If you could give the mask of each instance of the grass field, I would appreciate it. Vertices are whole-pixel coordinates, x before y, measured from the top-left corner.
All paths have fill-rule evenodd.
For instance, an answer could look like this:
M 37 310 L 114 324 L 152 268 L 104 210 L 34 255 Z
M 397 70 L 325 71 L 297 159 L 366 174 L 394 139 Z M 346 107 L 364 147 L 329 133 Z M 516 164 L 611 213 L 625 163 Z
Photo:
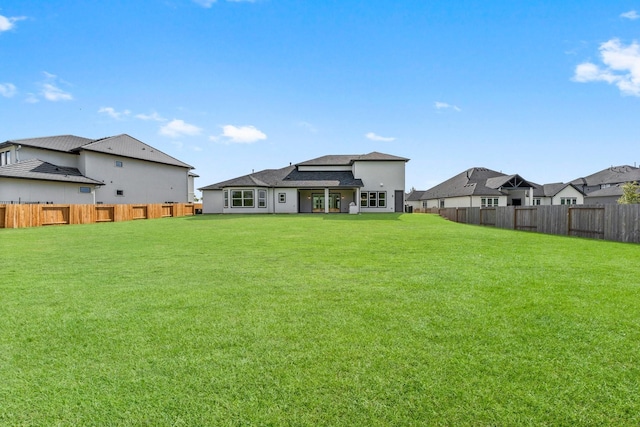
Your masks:
M 433 215 L 371 215 L 203 216 L 91 225 L 0 230 L 0 425 L 146 425 L 151 426 L 234 425 L 348 426 L 473 425 L 639 425 L 640 417 L 640 246 L 494 229 L 451 223 Z

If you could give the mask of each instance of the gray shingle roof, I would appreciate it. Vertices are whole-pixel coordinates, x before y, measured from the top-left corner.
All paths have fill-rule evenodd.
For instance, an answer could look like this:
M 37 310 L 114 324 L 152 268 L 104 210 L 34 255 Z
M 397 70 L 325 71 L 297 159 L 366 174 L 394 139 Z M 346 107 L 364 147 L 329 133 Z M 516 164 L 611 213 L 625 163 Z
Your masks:
M 43 137 L 13 140 L 9 140 L 1 144 L 0 147 L 8 145 L 21 145 L 56 151 L 69 152 L 73 151 L 93 141 L 92 139 L 85 138 L 72 135 L 61 135 L 59 136 Z
M 191 166 L 172 157 L 153 147 L 125 134 L 109 137 L 92 141 L 78 148 L 84 150 L 104 153 L 159 163 L 183 167 L 191 169 Z
M 199 188 L 199 190 L 216 190 L 231 187 L 271 187 L 278 188 L 287 187 L 306 188 L 329 187 L 337 188 L 340 187 L 362 187 L 364 183 L 359 179 L 355 179 L 351 171 L 298 171 L 295 166 L 290 166 L 280 169 L 269 169 Z
M 608 168 L 582 178 L 578 178 L 570 182 L 578 186 L 586 185 L 589 186 L 595 186 L 603 184 L 614 184 L 638 181 L 640 182 L 640 168 L 627 165 L 622 165 Z
M 70 135 L 66 135 L 35 138 L 14 140 L 10 140 L 0 144 L 0 148 L 9 145 L 19 145 L 35 147 L 42 149 L 74 153 L 83 150 L 105 153 L 120 156 L 176 166 L 184 167 L 192 169 L 193 167 L 172 157 L 153 147 L 125 134 L 98 139 L 91 139 Z
M 324 187 L 346 187 L 350 188 L 357 187 L 362 187 L 363 183 L 361 179 L 356 179 L 351 171 L 319 171 L 307 172 L 294 169 L 277 185 L 279 186 L 296 187 L 301 188 Z
M 622 186 L 618 185 L 613 185 L 609 187 L 593 191 L 589 193 L 584 197 L 620 197 L 623 195 L 623 191 Z
M 296 167 L 292 166 L 289 166 L 281 169 L 269 169 L 231 179 L 200 188 L 198 190 L 213 190 L 231 187 L 270 187 L 275 186 L 276 183 L 281 181 Z
M 79 183 L 97 185 L 103 185 L 102 182 L 83 176 L 77 168 L 57 166 L 37 159 L 31 159 L 0 167 L 0 177 L 23 179 L 28 179 L 74 183 Z
M 480 167 L 474 167 L 463 172 L 425 191 L 420 200 L 427 200 L 443 198 L 478 195 L 485 196 L 499 196 L 503 194 L 496 188 L 491 188 L 486 186 L 487 180 L 494 178 L 508 178 L 507 174 Z
M 418 201 L 422 200 L 422 197 L 425 192 L 426 191 L 414 190 L 408 194 L 405 198 L 406 201 Z
M 377 152 L 372 152 L 364 155 L 328 155 L 302 162 L 297 164 L 297 166 L 343 166 L 352 165 L 354 161 L 401 161 L 408 162 L 409 158 L 400 157 Z
M 570 183 L 552 183 L 548 184 L 540 185 L 535 183 L 534 193 L 534 197 L 552 197 L 556 195 L 567 187 L 570 186 L 577 190 L 578 192 L 582 193 L 582 191 L 574 185 Z

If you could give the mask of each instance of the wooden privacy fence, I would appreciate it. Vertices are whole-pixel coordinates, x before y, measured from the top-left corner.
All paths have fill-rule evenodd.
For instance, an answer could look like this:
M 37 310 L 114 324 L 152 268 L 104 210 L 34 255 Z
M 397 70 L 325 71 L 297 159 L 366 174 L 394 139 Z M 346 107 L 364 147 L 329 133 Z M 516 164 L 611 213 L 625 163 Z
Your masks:
M 86 224 L 93 223 L 127 221 L 141 219 L 148 219 L 194 215 L 197 209 L 201 209 L 201 205 L 190 203 L 168 203 L 164 204 L 134 204 L 126 205 L 86 204 L 82 205 L 52 204 L 16 204 L 0 205 L 0 228 L 17 228 L 34 227 L 51 225 Z
M 444 208 L 423 210 L 428 213 L 436 213 L 452 221 L 463 223 L 551 234 L 593 238 L 623 242 L 640 243 L 640 205 L 628 205 L 609 204 L 593 206 L 570 206 L 566 205 L 552 206 L 501 207 L 483 208 Z

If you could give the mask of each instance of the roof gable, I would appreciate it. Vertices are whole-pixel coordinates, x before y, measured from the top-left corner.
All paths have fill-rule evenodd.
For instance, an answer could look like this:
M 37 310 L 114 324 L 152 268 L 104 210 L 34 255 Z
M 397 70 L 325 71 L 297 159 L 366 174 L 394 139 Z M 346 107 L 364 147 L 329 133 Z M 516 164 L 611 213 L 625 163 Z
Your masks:
M 495 196 L 503 195 L 500 191 L 495 188 L 487 187 L 486 183 L 489 179 L 499 177 L 508 177 L 505 174 L 485 168 L 479 167 L 474 167 L 462 172 L 447 180 L 425 191 L 420 200 L 425 200 L 454 197 L 478 195 Z

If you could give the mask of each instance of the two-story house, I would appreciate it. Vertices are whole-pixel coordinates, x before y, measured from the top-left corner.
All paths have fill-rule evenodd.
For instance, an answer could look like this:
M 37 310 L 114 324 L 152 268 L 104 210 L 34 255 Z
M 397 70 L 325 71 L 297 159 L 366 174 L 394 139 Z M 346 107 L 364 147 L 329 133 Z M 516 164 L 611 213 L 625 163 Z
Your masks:
M 92 139 L 69 135 L 12 140 L 0 144 L 0 203 L 38 203 L 87 204 L 92 203 L 121 204 L 179 202 L 183 203 L 193 201 L 193 180 L 196 175 L 190 172 L 193 167 L 164 153 L 159 150 L 128 135 L 121 135 L 98 139 Z
M 347 213 L 356 211 L 363 212 L 404 212 L 405 165 L 410 159 L 376 152 L 362 155 L 328 155 L 278 169 L 268 169 L 239 177 L 200 188 L 203 196 L 203 213 Z

